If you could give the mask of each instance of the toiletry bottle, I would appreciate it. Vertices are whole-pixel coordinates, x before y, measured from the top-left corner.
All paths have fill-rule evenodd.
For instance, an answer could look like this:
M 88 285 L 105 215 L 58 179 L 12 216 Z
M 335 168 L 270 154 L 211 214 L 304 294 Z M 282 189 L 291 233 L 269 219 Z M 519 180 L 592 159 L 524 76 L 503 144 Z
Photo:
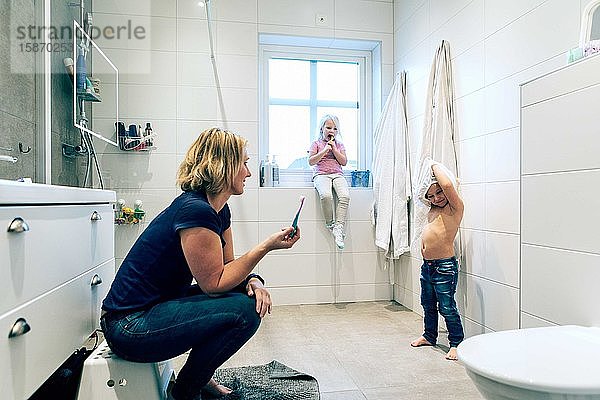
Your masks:
M 86 87 L 87 71 L 86 63 L 84 53 L 82 49 L 80 49 L 77 59 L 76 68 L 76 86 L 77 92 L 82 93 L 86 91 Z
M 85 80 L 85 92 L 88 93 L 92 93 L 93 91 L 93 85 L 90 79 L 86 77 Z
M 142 219 L 145 215 L 145 212 L 142 208 L 143 204 L 141 200 L 136 200 L 134 203 L 134 216 L 138 221 Z
M 115 122 L 116 134 L 117 134 L 119 147 L 122 151 L 126 149 L 126 139 L 128 135 L 127 131 L 123 122 L 119 121 Z
M 272 186 L 278 186 L 280 185 L 280 181 L 279 166 L 276 160 L 276 156 L 274 155 L 273 154 L 272 169 Z
M 264 181 L 265 165 L 265 161 L 263 160 L 260 161 L 259 172 L 259 185 L 260 187 L 264 187 Z
M 267 187 L 273 186 L 273 172 L 272 167 L 271 156 L 267 154 L 267 159 L 264 165 L 264 186 Z
M 152 135 L 153 131 L 152 130 L 151 123 L 147 121 L 144 133 L 144 136 L 149 136 L 146 140 L 148 147 L 153 147 L 153 140 Z
M 139 143 L 139 144 L 136 148 L 137 151 L 145 150 L 147 145 L 147 141 L 143 139 L 141 139 Z M 138 136 L 141 138 L 145 135 L 144 131 L 142 130 L 142 126 L 140 125 L 138 125 Z
M 138 136 L 137 131 L 137 125 L 133 124 L 130 124 L 128 128 L 128 136 L 130 137 L 134 137 L 134 138 Z
M 123 224 L 125 221 L 123 213 L 123 209 L 125 206 L 125 200 L 123 199 L 119 199 L 115 204 L 114 208 L 115 218 L 115 223 L 118 224 Z

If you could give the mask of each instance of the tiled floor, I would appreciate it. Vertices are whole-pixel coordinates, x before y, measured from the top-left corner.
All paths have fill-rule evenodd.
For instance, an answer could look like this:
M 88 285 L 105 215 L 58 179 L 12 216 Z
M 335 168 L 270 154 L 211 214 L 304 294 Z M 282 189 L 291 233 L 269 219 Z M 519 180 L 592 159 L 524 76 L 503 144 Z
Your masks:
M 275 360 L 315 377 L 319 383 L 322 400 L 389 400 L 408 399 L 412 400 L 441 399 L 479 400 L 483 399 L 459 363 L 446 360 L 444 356 L 447 349 L 427 347 L 411 348 L 409 342 L 422 333 L 422 317 L 393 302 L 376 302 L 287 306 L 274 306 L 272 314 L 264 319 L 258 332 L 224 367 L 264 364 Z M 176 369 L 180 368 L 185 359 L 185 354 L 174 361 Z

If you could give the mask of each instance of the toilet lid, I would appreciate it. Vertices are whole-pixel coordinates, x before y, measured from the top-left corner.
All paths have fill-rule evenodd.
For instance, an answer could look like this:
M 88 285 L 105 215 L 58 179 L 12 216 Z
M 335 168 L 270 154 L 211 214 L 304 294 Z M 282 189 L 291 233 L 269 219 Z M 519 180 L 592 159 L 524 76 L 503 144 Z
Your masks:
M 596 394 L 600 393 L 600 328 L 575 326 L 556 326 L 550 327 L 503 331 L 479 335 L 466 339 L 457 348 L 459 361 L 469 370 L 496 381 L 523 388 L 553 393 Z

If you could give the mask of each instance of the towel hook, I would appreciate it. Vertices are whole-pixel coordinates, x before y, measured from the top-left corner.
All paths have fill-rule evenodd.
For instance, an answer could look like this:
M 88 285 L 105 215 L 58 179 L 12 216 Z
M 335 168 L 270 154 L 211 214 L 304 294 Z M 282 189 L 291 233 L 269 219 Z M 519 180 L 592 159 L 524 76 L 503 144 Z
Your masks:
M 31 151 L 31 147 L 29 146 L 28 145 L 26 150 L 23 150 L 23 143 L 19 142 L 18 147 L 19 145 L 19 151 L 24 154 L 26 154 L 30 152 Z

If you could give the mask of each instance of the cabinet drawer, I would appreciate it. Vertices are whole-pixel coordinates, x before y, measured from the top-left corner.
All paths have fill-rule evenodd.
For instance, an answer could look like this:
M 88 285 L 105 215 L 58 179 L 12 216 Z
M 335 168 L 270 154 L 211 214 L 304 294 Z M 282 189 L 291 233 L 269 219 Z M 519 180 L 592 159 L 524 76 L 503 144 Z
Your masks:
M 91 270 L 38 298 L 14 310 L 0 319 L 0 386 L 2 390 L 2 398 L 10 400 L 22 400 L 27 398 L 63 363 L 74 350 L 80 347 L 98 324 L 94 321 L 99 315 L 99 305 L 108 290 L 114 275 L 114 258 Z M 18 319 L 23 319 L 29 327 L 29 331 L 18 336 L 9 338 L 9 333 Z M 93 275 L 101 276 L 103 283 L 92 285 Z
M 52 289 L 107 260 L 113 258 L 114 250 L 114 235 L 112 206 L 108 204 L 94 205 L 40 206 L 0 207 L 0 274 L 1 278 L 0 283 L 0 315 Z M 9 227 L 19 217 L 30 229 L 19 232 L 9 232 Z
M 95 268 L 85 275 L 88 277 L 84 279 L 84 286 L 89 289 L 86 293 L 88 294 L 90 307 L 90 333 L 94 330 L 100 328 L 100 318 L 102 302 L 107 295 L 115 275 L 115 261 L 114 258 Z

